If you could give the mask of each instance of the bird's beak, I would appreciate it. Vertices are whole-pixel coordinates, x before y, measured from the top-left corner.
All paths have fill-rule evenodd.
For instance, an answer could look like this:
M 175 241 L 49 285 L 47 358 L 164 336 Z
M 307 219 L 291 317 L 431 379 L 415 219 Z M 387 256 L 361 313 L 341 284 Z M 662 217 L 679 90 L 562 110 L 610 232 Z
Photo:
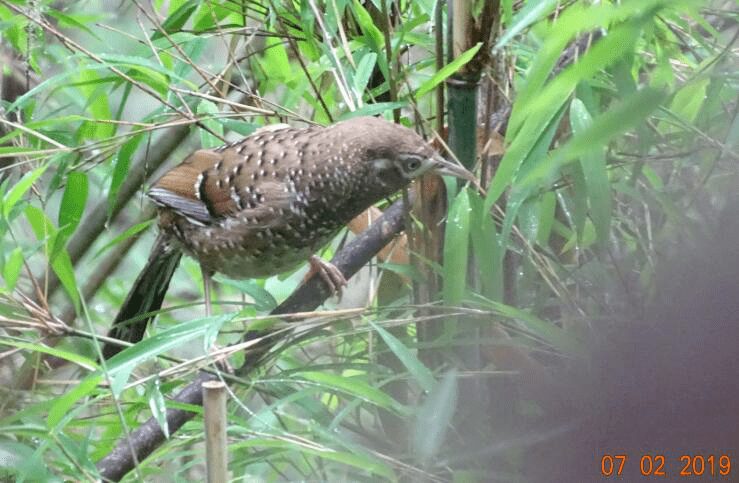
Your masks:
M 436 154 L 433 159 L 434 164 L 433 168 L 438 174 L 452 176 L 469 181 L 474 185 L 477 185 L 477 180 L 472 173 L 461 165 L 448 161 L 441 156 L 441 155 Z

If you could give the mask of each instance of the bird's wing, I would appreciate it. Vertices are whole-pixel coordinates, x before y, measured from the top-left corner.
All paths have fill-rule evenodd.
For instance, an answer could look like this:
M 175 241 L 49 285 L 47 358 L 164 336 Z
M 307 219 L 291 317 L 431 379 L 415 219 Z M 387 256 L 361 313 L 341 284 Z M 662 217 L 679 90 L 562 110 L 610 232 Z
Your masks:
M 257 226 L 269 226 L 278 217 L 283 215 L 297 198 L 294 186 L 290 183 L 287 169 L 279 163 L 282 150 L 258 145 L 258 139 L 247 138 L 240 142 L 221 149 L 202 149 L 192 154 L 182 163 L 168 172 L 153 185 L 148 194 L 155 202 L 197 223 L 206 225 L 216 223 L 227 217 L 237 216 L 251 220 Z

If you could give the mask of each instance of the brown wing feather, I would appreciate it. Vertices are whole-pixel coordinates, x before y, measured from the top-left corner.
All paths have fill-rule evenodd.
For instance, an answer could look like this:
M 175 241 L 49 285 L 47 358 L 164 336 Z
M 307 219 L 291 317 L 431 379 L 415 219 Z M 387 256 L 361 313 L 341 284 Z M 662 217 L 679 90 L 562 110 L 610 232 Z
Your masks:
M 259 225 L 271 225 L 273 217 L 283 215 L 290 206 L 296 195 L 286 186 L 287 172 L 280 160 L 286 153 L 281 149 L 263 145 L 263 135 L 249 137 L 240 142 L 218 149 L 202 149 L 193 153 L 179 165 L 168 172 L 159 179 L 148 193 L 156 202 L 192 220 L 208 224 L 236 215 L 251 220 Z

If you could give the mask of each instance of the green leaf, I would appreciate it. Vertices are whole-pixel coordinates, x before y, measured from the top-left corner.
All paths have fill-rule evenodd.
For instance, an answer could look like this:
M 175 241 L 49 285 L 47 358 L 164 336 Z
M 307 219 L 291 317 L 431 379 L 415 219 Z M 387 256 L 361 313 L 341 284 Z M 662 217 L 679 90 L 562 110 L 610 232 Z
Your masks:
M 183 4 L 173 13 L 166 18 L 162 24 L 162 29 L 168 34 L 174 33 L 180 30 L 187 22 L 192 14 L 198 6 L 200 2 L 197 0 L 189 0 Z M 152 41 L 156 40 L 164 36 L 162 32 L 157 29 L 151 36 Z
M 568 98 L 580 82 L 588 80 L 608 66 L 616 63 L 633 48 L 642 30 L 644 20 L 637 18 L 614 27 L 607 35 L 596 42 L 585 52 L 579 60 L 568 67 L 552 80 L 541 87 L 527 85 L 527 96 L 517 100 L 519 117 L 517 122 L 521 122 L 529 116 L 535 116 L 540 112 L 549 109 L 553 105 L 559 105 Z
M 630 128 L 641 122 L 663 102 L 667 95 L 662 91 L 646 87 L 636 92 L 611 108 L 606 112 L 594 119 L 592 123 L 567 143 L 553 153 L 555 161 L 549 168 L 555 169 L 565 163 L 575 159 L 590 152 L 594 146 L 607 144 L 613 137 L 626 131 Z M 545 173 L 540 172 L 531 174 L 526 178 L 530 181 Z
M 512 20 L 495 46 L 493 50 L 496 51 L 504 46 L 514 38 L 518 36 L 521 31 L 549 14 L 559 2 L 558 0 L 531 0 L 526 2 L 519 12 Z M 513 8 L 504 8 L 507 13 Z
M 166 95 L 169 85 L 170 79 L 174 73 L 163 66 L 143 57 L 114 54 L 99 54 L 101 59 L 110 65 L 113 65 L 120 68 L 128 68 L 126 74 L 136 79 L 149 86 L 163 96 Z
M 442 447 L 446 432 L 454 416 L 457 405 L 457 373 L 455 369 L 447 372 L 435 386 L 419 409 L 414 432 L 414 448 L 423 467 L 428 467 L 433 459 Z
M 670 104 L 670 110 L 676 115 L 686 122 L 690 123 L 694 123 L 698 114 L 704 105 L 706 97 L 706 92 L 711 79 L 707 77 L 694 80 L 685 84 L 675 95 Z
M 59 26 L 65 29 L 70 28 L 76 29 L 85 33 L 98 40 L 100 39 L 87 25 L 93 25 L 102 20 L 100 17 L 95 15 L 82 15 L 78 14 L 72 15 L 66 15 L 53 8 L 45 8 L 45 14 L 58 20 L 59 22 Z
M 355 117 L 362 116 L 373 116 L 385 113 L 394 109 L 406 107 L 407 103 L 405 102 L 380 102 L 378 103 L 366 104 L 362 107 L 354 111 L 345 113 L 345 114 L 339 117 L 339 120 L 344 120 Z
M 236 120 L 225 118 L 223 119 L 219 119 L 220 124 L 227 130 L 232 131 L 243 136 L 247 136 L 251 134 L 256 130 L 258 126 L 256 124 L 242 120 Z
M 212 118 L 218 114 L 218 110 L 216 106 L 212 101 L 204 100 L 197 105 L 197 112 L 202 124 L 209 129 L 199 129 L 202 148 L 211 148 L 219 146 L 223 144 L 222 138 L 223 134 L 223 126 L 216 120 Z
M 84 107 L 90 112 L 90 119 L 82 123 L 77 131 L 78 139 L 96 141 L 102 138 L 112 136 L 115 131 L 115 125 L 112 123 L 105 123 L 97 122 L 98 119 L 111 119 L 110 103 L 109 97 L 104 91 L 107 72 L 101 73 L 94 69 L 83 68 L 78 71 L 75 77 L 79 81 L 74 84 L 79 90 L 79 94 L 88 104 Z
M 468 190 L 461 190 L 452 201 L 445 230 L 443 279 L 445 304 L 452 306 L 459 305 L 463 299 L 466 286 L 470 235 L 470 204 Z
M 524 202 L 519 210 L 518 221 L 518 227 L 526 241 L 530 244 L 534 243 L 539 230 L 540 210 L 539 199 L 536 197 L 528 199 Z
M 580 156 L 580 162 L 587 190 L 587 196 L 590 208 L 590 217 L 596 230 L 597 236 L 601 243 L 607 243 L 610 235 L 611 213 L 611 193 L 604 150 L 601 144 L 594 144 L 591 152 Z M 575 137 L 592 126 L 593 120 L 582 101 L 576 98 L 572 102 L 570 106 L 570 121 L 573 133 Z
M 357 66 L 354 76 L 354 88 L 359 96 L 361 96 L 368 84 L 377 60 L 377 54 L 374 52 L 369 52 L 362 57 Z
M 133 137 L 121 146 L 113 161 L 114 167 L 111 183 L 108 196 L 108 217 L 112 216 L 112 212 L 116 202 L 119 189 L 128 174 L 131 157 L 138 147 L 139 144 L 143 138 L 143 133 Z
M 9 338 L 5 338 L 0 341 L 2 345 L 19 349 L 29 352 L 46 354 L 60 359 L 65 360 L 84 367 L 91 368 L 97 367 L 96 362 L 75 352 L 71 352 L 62 348 L 49 346 L 44 344 L 29 343 Z
M 547 342 L 550 346 L 564 353 L 575 354 L 582 352 L 582 345 L 575 337 L 550 322 L 541 319 L 529 312 L 506 304 L 489 300 L 478 295 L 474 298 L 481 306 L 485 307 L 502 316 L 515 321 L 523 327 L 531 334 L 542 340 Z
M 59 209 L 58 224 L 60 228 L 60 233 L 66 238 L 70 236 L 74 231 L 80 222 L 85 206 L 88 194 L 88 178 L 86 174 L 78 171 L 73 171 L 67 174 L 66 186 Z
M 231 286 L 246 294 L 252 298 L 256 309 L 261 312 L 269 312 L 277 306 L 277 302 L 271 293 L 258 284 L 253 280 L 237 280 L 219 276 L 214 279 L 220 284 Z
M 559 253 L 565 253 L 573 249 L 577 246 L 583 248 L 587 248 L 593 244 L 597 237 L 593 223 L 590 219 L 586 219 L 584 225 L 581 235 L 573 232 L 569 239 L 564 233 L 563 236 L 568 239 L 559 251 Z
M 506 139 L 512 139 L 516 136 L 529 116 L 539 117 L 539 112 L 548 109 L 550 105 L 562 103 L 580 82 L 591 78 L 609 65 L 616 64 L 634 49 L 634 45 L 649 18 L 644 12 L 664 6 L 664 0 L 645 0 L 641 2 L 626 2 L 616 5 L 607 2 L 597 5 L 577 3 L 565 10 L 555 23 L 550 25 L 548 35 L 542 40 L 535 60 L 523 85 L 517 94 L 506 133 Z M 585 29 L 590 29 L 596 27 L 605 27 L 609 29 L 608 34 L 597 41 L 575 62 L 550 81 L 552 70 L 565 46 L 577 35 Z
M 160 389 L 160 381 L 159 377 L 154 377 L 150 384 L 147 385 L 146 394 L 149 404 L 150 409 L 160 428 L 167 439 L 169 438 L 169 428 L 167 418 L 167 409 L 164 397 Z
M 536 114 L 535 118 L 529 118 L 515 137 L 503 156 L 489 188 L 486 197 L 483 212 L 487 214 L 508 186 L 512 184 L 520 172 L 532 169 L 545 160 L 547 151 L 556 132 L 560 121 L 566 110 L 567 95 L 560 100 L 548 106 Z M 506 234 L 503 240 L 508 239 Z
M 154 335 L 147 337 L 134 345 L 123 350 L 107 361 L 106 365 L 108 372 L 113 378 L 111 389 L 116 396 L 120 395 L 128 381 L 131 373 L 138 365 L 167 351 L 182 345 L 199 337 L 204 337 L 216 327 L 221 327 L 224 323 L 233 319 L 235 314 L 231 313 L 201 318 L 178 324 Z
M 367 456 L 362 453 L 362 448 L 350 447 L 351 451 L 344 451 L 317 444 L 306 444 L 302 438 L 296 440 L 292 438 L 282 436 L 278 437 L 271 436 L 263 437 L 250 433 L 248 438 L 243 438 L 238 442 L 229 446 L 230 451 L 237 448 L 240 450 L 253 448 L 255 452 L 264 452 L 268 450 L 280 451 L 292 454 L 297 453 L 311 455 L 327 460 L 337 462 L 352 467 L 360 469 L 363 474 L 377 475 L 385 481 L 398 481 L 398 476 L 390 465 L 379 462 L 375 455 Z M 376 481 L 370 478 L 366 481 Z
M 23 176 L 10 190 L 4 197 L 2 208 L 3 217 L 7 220 L 12 210 L 17 203 L 31 187 L 36 180 L 45 172 L 49 165 L 47 164 L 37 168 Z
M 74 304 L 77 311 L 80 307 L 80 298 L 73 267 L 71 260 L 66 250 L 59 248 L 53 259 L 50 258 L 49 262 L 54 272 L 59 279 L 62 285 Z M 40 209 L 34 206 L 28 205 L 24 211 L 24 213 L 38 239 L 45 242 L 47 255 L 51 255 L 58 236 L 58 232 L 51 222 Z
M 290 63 L 288 54 L 281 40 L 275 37 L 269 37 L 265 39 L 265 48 L 263 56 L 259 63 L 264 71 L 264 76 L 270 83 L 283 84 L 292 76 Z
M 571 180 L 572 187 L 569 193 L 560 191 L 557 194 L 564 217 L 574 226 L 575 238 L 581 237 L 586 223 L 588 211 L 587 186 L 581 164 L 577 163 L 573 164 L 563 169 L 563 176 Z
M 368 384 L 362 379 L 321 372 L 307 371 L 301 372 L 301 376 L 306 380 L 344 393 L 350 396 L 357 397 L 385 409 L 403 410 L 401 406 L 387 394 Z
M 482 46 L 482 42 L 477 44 L 458 56 L 458 57 L 434 74 L 432 78 L 422 84 L 416 92 L 416 98 L 420 98 L 422 97 L 433 89 L 440 83 L 458 71 L 472 59 Z
M 414 378 L 420 385 L 424 391 L 431 391 L 436 382 L 431 371 L 399 340 L 392 334 L 380 326 L 368 320 L 371 326 L 376 330 L 388 347 L 398 358 Z
M 205 330 L 203 336 L 203 349 L 205 353 L 208 353 L 214 345 L 218 335 L 224 323 L 228 322 L 236 316 L 236 313 L 231 313 L 222 315 L 206 317 L 204 321 Z
M 112 246 L 114 246 L 122 241 L 135 235 L 138 233 L 147 229 L 157 220 L 155 219 L 151 219 L 135 225 L 129 228 L 125 231 L 116 237 L 97 251 L 93 257 L 94 258 L 98 257 L 102 253 L 109 249 Z
M 4 262 L 3 269 L 3 276 L 7 289 L 9 292 L 14 289 L 20 274 L 23 264 L 23 255 L 20 247 L 16 247 Z
M 507 26 L 511 25 L 513 17 L 513 0 L 502 0 L 501 4 L 501 8 L 503 12 L 504 20 L 504 24 Z
M 70 410 L 75 403 L 81 399 L 87 397 L 97 390 L 98 385 L 102 382 L 102 377 L 99 372 L 95 372 L 84 379 L 75 387 L 55 399 L 53 404 L 48 413 L 47 422 L 49 428 L 56 431 L 61 422 L 70 416 Z
M 384 48 L 384 37 L 381 31 L 375 24 L 370 14 L 364 7 L 359 0 L 355 0 L 352 4 L 352 10 L 357 21 L 364 35 L 371 50 L 379 54 Z M 379 55 L 378 61 L 382 62 L 383 57 Z
M 244 21 L 249 21 L 249 15 L 244 15 L 240 9 L 229 5 L 229 2 L 206 2 L 198 1 L 198 8 L 192 19 L 194 31 L 202 34 L 203 32 L 207 34 L 214 29 L 222 28 L 225 29 L 245 27 Z M 223 21 L 227 16 L 232 16 L 230 17 L 235 20 L 232 24 L 227 21 Z
M 11 481 L 54 481 L 54 478 L 48 473 L 47 466 L 39 453 L 33 448 L 22 443 L 4 439 L 0 439 L 0 469 L 2 469 L 2 474 L 8 473 L 18 476 L 18 478 Z
M 554 194 L 550 192 L 544 194 L 539 201 L 539 216 L 538 225 L 537 242 L 542 246 L 546 246 L 552 231 L 552 226 L 554 222 L 556 213 L 556 198 Z
M 408 278 L 419 283 L 424 283 L 426 280 L 426 276 L 417 267 L 404 263 L 379 262 L 375 265 L 380 269 L 389 271 L 401 276 Z
M 489 211 L 483 214 L 484 199 L 474 190 L 470 190 L 469 196 L 471 209 L 470 215 L 472 220 L 478 221 L 471 223 L 471 239 L 477 265 L 481 268 L 478 272 L 482 287 L 482 292 L 485 296 L 494 300 L 501 300 L 504 292 L 503 281 L 503 264 L 496 262 L 503 258 L 495 221 L 493 217 L 489 215 Z

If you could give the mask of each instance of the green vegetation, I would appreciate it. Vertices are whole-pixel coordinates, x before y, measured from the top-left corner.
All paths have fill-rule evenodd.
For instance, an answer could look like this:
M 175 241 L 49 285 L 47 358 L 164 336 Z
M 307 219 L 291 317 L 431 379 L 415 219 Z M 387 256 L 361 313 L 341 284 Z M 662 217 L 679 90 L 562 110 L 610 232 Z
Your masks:
M 215 316 L 204 320 L 199 267 L 192 259 L 182 262 L 152 336 L 103 369 L 91 335 L 105 333 L 151 247 L 153 210 L 141 195 L 160 165 L 177 162 L 199 146 L 216 146 L 271 123 L 328 123 L 354 115 L 381 115 L 432 133 L 442 112 L 436 92 L 444 86 L 479 80 L 479 101 L 473 119 L 453 119 L 451 144 L 457 153 L 477 152 L 477 159 L 460 158 L 480 176 L 482 190 L 448 181 L 446 229 L 422 220 L 413 225 L 445 248 L 414 247 L 414 268 L 386 262 L 364 310 L 325 314 L 293 330 L 250 371 L 230 381 L 228 441 L 232 476 L 242 481 L 518 481 L 524 449 L 504 439 L 510 428 L 538 411 L 535 403 L 510 388 L 500 347 L 531 353 L 537 364 L 553 365 L 580 352 L 588 331 L 614 314 L 637 305 L 651 292 L 655 267 L 678 244 L 700 244 L 700 233 L 718 227 L 717 213 L 735 185 L 739 116 L 734 3 L 655 0 L 554 2 L 547 0 L 469 2 L 473 24 L 456 60 L 436 60 L 437 34 L 447 32 L 447 9 L 431 1 L 272 1 L 68 2 L 0 0 L 3 79 L 0 125 L 0 477 L 24 481 L 95 480 L 96 465 L 122 437 L 152 415 L 165 427 L 164 409 L 174 406 L 170 399 L 208 362 L 197 355 L 217 337 L 221 346 L 239 341 L 246 328 L 282 328 L 276 320 L 263 317 L 300 284 L 302 273 L 256 281 L 219 283 Z M 131 481 L 202 481 L 202 417 L 196 416 L 126 476 Z M 174 347 L 194 346 L 201 351 L 175 352 L 183 365 L 155 356 Z M 231 357 L 238 368 L 249 348 Z M 337 308 L 333 298 L 321 310 Z M 341 235 L 328 251 L 340 248 Z

